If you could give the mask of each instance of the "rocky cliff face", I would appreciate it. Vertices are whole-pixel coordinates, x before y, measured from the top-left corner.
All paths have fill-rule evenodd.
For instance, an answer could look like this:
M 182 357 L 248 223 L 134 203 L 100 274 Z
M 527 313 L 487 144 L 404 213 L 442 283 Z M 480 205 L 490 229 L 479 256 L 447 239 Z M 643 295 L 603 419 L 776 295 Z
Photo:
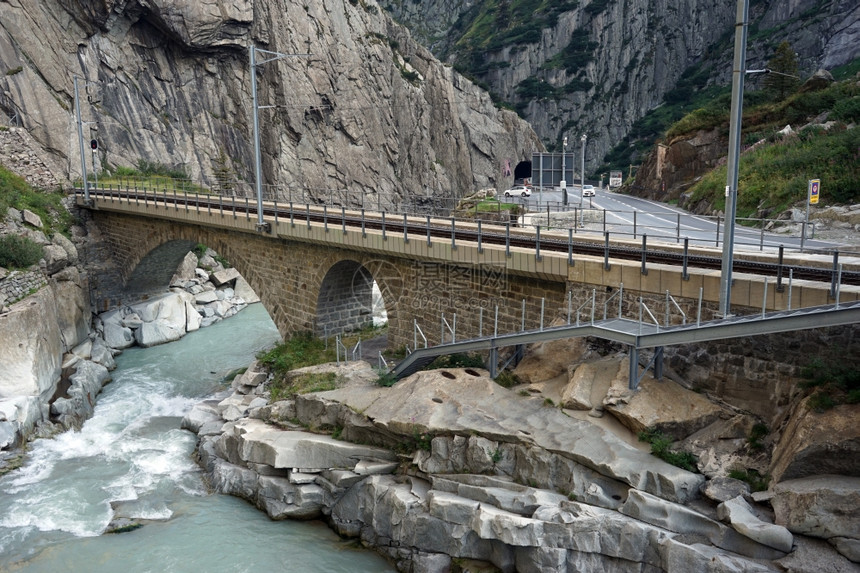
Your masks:
M 328 0 L 310 4 L 298 2 L 181 2 L 130 0 L 23 0 L 0 5 L 0 108 L 10 116 L 16 113 L 25 127 L 74 178 L 81 174 L 72 76 L 79 76 L 81 110 L 86 143 L 92 138 L 101 142 L 95 160 L 99 169 L 148 161 L 186 170 L 191 177 L 212 180 L 215 172 L 252 183 L 254 166 L 249 45 L 289 55 L 271 62 L 273 54 L 258 52 L 257 73 L 264 180 L 267 195 L 335 194 L 358 205 L 365 194 L 381 194 L 392 199 L 459 196 L 477 188 L 506 185 L 504 169 L 507 160 L 515 164 L 541 145 L 531 129 L 512 112 L 497 110 L 486 93 L 442 64 L 374 4 Z
M 517 106 L 549 148 L 560 150 L 563 137 L 588 133 L 586 164 L 589 170 L 601 164 L 606 153 L 630 133 L 634 122 L 661 104 L 691 65 L 701 64 L 702 81 L 725 83 L 731 82 L 733 32 L 738 3 L 709 0 L 683 0 L 676 2 L 653 0 L 572 2 L 552 4 L 558 12 L 549 18 L 550 7 L 523 15 L 517 2 L 430 0 L 418 3 L 384 0 L 380 3 L 445 60 L 455 62 L 473 71 L 501 99 Z M 748 41 L 748 67 L 763 67 L 781 40 L 788 40 L 798 54 L 802 72 L 807 75 L 820 68 L 830 68 L 847 63 L 860 54 L 857 36 L 860 31 L 860 8 L 853 2 L 823 2 L 816 0 L 793 0 L 789 2 L 769 0 L 752 4 L 750 15 L 753 30 Z M 498 29 L 490 42 L 480 43 L 469 35 L 479 34 L 490 18 Z M 534 30 L 535 41 L 523 42 L 521 34 L 526 29 Z M 506 5 L 511 17 L 499 20 Z

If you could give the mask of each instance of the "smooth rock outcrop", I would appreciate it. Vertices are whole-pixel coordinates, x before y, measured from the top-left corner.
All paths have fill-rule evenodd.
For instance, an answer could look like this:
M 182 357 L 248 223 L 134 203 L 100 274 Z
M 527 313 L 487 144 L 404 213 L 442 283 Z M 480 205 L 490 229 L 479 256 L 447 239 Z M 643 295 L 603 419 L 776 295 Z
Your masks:
M 773 487 L 774 494 L 770 501 L 775 513 L 775 522 L 796 534 L 801 534 L 828 539 L 835 537 L 844 537 L 860 541 L 860 477 L 829 475 L 822 475 L 783 481 Z
M 50 288 L 44 288 L 11 306 L 10 311 L 0 316 L 0 369 L 0 398 L 19 396 L 38 396 L 47 401 L 53 393 L 60 375 L 61 358 L 64 351 L 62 335 L 57 318 L 59 314 L 56 300 Z
M 793 543 L 793 536 L 785 527 L 765 522 L 755 515 L 752 508 L 741 496 L 722 502 L 718 507 L 718 517 L 729 524 L 741 534 L 762 544 L 786 553 L 791 551 Z
M 840 405 L 820 413 L 814 411 L 808 407 L 809 397 L 795 406 L 775 448 L 772 457 L 770 472 L 775 482 L 823 474 L 838 474 L 852 476 L 860 476 L 860 426 L 857 422 L 860 417 L 860 405 L 854 404 Z
M 373 420 L 376 426 L 407 435 L 415 433 L 477 434 L 489 439 L 499 439 L 537 446 L 560 457 L 568 459 L 607 477 L 670 500 L 682 502 L 697 495 L 704 478 L 671 465 L 629 445 L 611 433 L 590 423 L 570 418 L 558 409 L 546 407 L 541 399 L 524 400 L 473 369 L 448 369 L 444 371 L 418 372 L 390 388 L 372 389 L 362 388 L 360 392 L 354 392 L 348 388 L 319 393 L 313 397 L 339 401 Z
M 626 376 L 627 369 L 623 368 L 625 375 L 613 383 L 613 390 L 617 391 L 603 402 L 605 410 L 617 418 L 634 433 L 638 433 L 648 428 L 654 428 L 676 440 L 680 440 L 718 420 L 722 412 L 721 408 L 700 394 L 693 392 L 666 378 L 659 381 L 647 376 L 643 378 L 637 392 L 629 392 Z

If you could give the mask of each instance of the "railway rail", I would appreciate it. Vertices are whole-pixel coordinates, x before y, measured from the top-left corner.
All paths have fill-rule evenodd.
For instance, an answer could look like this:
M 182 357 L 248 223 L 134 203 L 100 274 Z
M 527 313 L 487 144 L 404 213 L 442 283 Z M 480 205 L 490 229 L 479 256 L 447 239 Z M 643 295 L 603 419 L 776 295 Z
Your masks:
M 647 263 L 683 266 L 685 277 L 687 267 L 716 270 L 721 269 L 722 257 L 690 252 L 685 241 L 683 251 L 647 244 L 647 236 L 643 235 L 641 247 L 612 243 L 607 232 L 602 243 L 575 239 L 571 230 L 566 237 L 541 232 L 540 226 L 527 234 L 516 228 L 512 233 L 510 225 L 457 221 L 453 218 L 443 224 L 441 219 L 428 216 L 422 222 L 419 218 L 401 215 L 393 217 L 380 213 L 329 208 L 324 205 L 300 205 L 264 202 L 262 215 L 277 220 L 288 220 L 295 224 L 315 223 L 347 229 L 375 230 L 411 238 L 440 239 L 478 243 L 479 247 L 486 245 L 534 249 L 537 257 L 546 252 L 566 253 L 572 265 L 575 255 L 603 257 L 608 267 L 610 259 L 641 261 L 644 272 Z M 225 215 L 257 218 L 257 204 L 246 198 L 235 198 L 216 195 L 152 192 L 129 189 L 89 189 L 90 198 L 140 204 L 150 204 L 170 209 L 189 209 L 215 211 Z M 775 278 L 778 286 L 786 279 L 831 283 L 831 292 L 839 285 L 860 286 L 860 271 L 852 269 L 844 270 L 838 260 L 838 250 L 833 253 L 832 265 L 826 267 L 783 262 L 783 253 L 780 247 L 777 263 L 736 256 L 733 260 L 733 273 L 746 273 Z M 76 197 L 83 199 L 83 190 L 75 189 Z

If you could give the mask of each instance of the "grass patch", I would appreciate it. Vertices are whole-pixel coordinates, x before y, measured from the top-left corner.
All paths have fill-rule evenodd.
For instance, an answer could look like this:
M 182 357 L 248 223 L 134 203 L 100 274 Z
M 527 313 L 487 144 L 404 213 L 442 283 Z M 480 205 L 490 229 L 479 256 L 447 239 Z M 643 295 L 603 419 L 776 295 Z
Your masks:
M 764 446 L 761 441 L 769 432 L 768 427 L 762 423 L 757 423 L 753 425 L 747 441 L 752 450 L 757 451 L 764 449 Z
M 801 388 L 814 390 L 808 402 L 808 408 L 820 413 L 830 409 L 840 404 L 853 404 L 860 403 L 860 370 L 852 363 L 834 357 L 826 361 L 820 358 L 816 358 L 805 367 L 801 369 L 800 374 L 803 379 L 799 384 Z
M 286 399 L 299 394 L 303 394 L 326 391 L 336 389 L 343 380 L 335 372 L 324 372 L 322 373 L 288 374 L 282 378 L 275 378 L 269 387 L 271 403 Z
M 31 211 L 40 217 L 44 226 L 43 231 L 49 236 L 56 232 L 60 232 L 67 235 L 73 222 L 73 218 L 70 212 L 63 206 L 62 201 L 65 195 L 61 190 L 51 191 L 34 189 L 23 179 L 0 165 L 0 215 L 5 216 L 10 207 L 20 210 L 26 209 Z
M 438 357 L 423 370 L 430 370 L 446 368 L 484 368 L 484 360 L 480 355 L 476 354 L 457 353 Z
M 299 368 L 330 362 L 336 360 L 335 350 L 332 344 L 327 348 L 324 340 L 314 337 L 310 332 L 295 335 L 285 340 L 269 350 L 258 354 L 257 358 L 269 371 L 273 373 L 276 380 L 285 379 L 290 371 Z
M 41 246 L 26 236 L 13 235 L 0 236 L 0 267 L 16 269 L 23 269 L 31 266 L 37 264 L 42 257 L 43 250 Z
M 817 178 L 822 180 L 822 202 L 827 194 L 829 203 L 852 203 L 860 201 L 860 165 L 856 160 L 857 150 L 860 146 L 860 129 L 834 128 L 830 130 L 807 129 L 794 136 L 774 142 L 742 155 L 739 166 L 737 212 L 738 217 L 755 216 L 764 205 L 774 212 L 782 212 L 793 205 L 806 202 L 808 179 Z M 727 167 L 720 167 L 705 175 L 691 190 L 692 202 L 710 201 L 714 209 L 725 209 L 724 191 L 727 175 Z
M 733 469 L 729 471 L 729 477 L 743 481 L 749 484 L 752 492 L 754 492 L 767 490 L 771 476 L 765 474 L 763 475 L 756 470 L 752 469 L 748 470 L 738 469 Z
M 521 384 L 521 382 L 517 376 L 512 372 L 508 370 L 502 370 L 495 379 L 495 382 L 499 385 L 505 388 L 510 388 Z
M 677 452 L 670 449 L 673 440 L 655 428 L 648 428 L 638 434 L 639 440 L 650 444 L 652 454 L 666 462 L 691 472 L 698 472 L 697 467 L 697 459 L 694 454 L 687 452 Z

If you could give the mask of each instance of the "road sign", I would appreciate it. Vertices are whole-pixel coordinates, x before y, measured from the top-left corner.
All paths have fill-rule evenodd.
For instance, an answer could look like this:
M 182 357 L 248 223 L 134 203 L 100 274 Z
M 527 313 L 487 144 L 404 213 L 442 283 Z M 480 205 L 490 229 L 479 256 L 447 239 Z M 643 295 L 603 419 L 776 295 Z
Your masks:
M 813 179 L 808 181 L 809 203 L 810 205 L 814 205 L 818 204 L 819 199 L 820 187 L 820 179 Z

